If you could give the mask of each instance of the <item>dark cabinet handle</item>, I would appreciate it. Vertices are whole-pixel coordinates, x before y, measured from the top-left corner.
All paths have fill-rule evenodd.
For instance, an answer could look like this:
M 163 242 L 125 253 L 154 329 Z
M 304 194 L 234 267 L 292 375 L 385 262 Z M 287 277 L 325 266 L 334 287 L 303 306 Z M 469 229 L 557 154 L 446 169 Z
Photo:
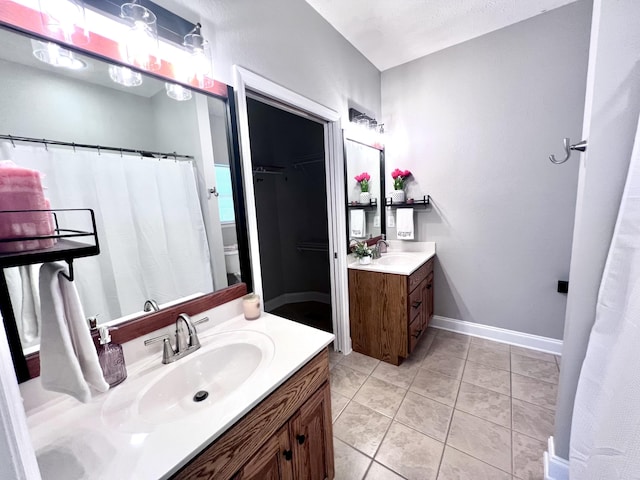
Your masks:
M 432 284 L 428 284 L 426 287 L 427 289 L 431 289 L 432 288 Z
M 418 308 L 422 303 L 422 301 L 417 301 L 412 304 L 413 309 L 414 308 Z
M 418 330 L 414 335 L 413 334 L 414 338 L 418 338 L 421 334 L 422 333 L 422 329 Z
M 292 450 L 284 450 L 283 453 L 284 458 L 288 461 L 290 461 L 292 458 Z
M 305 435 L 301 434 L 296 435 L 296 437 L 297 440 L 300 445 L 304 444 L 304 443 L 306 439 Z

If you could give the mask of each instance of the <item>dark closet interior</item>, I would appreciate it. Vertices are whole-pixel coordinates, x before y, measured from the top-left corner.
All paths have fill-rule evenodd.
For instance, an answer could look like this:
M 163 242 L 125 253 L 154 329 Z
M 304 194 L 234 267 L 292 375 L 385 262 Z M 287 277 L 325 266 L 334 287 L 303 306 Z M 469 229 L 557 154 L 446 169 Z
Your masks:
M 248 98 L 248 115 L 261 263 L 265 311 L 326 331 L 332 331 L 330 265 L 328 242 L 328 223 L 323 124 L 252 98 Z

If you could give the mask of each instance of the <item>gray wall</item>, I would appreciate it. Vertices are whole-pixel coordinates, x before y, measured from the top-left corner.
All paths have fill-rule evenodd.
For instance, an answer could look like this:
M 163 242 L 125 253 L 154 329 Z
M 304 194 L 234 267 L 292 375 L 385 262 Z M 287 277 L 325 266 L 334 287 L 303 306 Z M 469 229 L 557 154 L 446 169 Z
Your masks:
M 120 92 L 116 90 L 74 79 L 51 72 L 0 60 L 0 75 L 2 79 L 3 93 L 0 97 L 0 132 L 13 135 L 130 148 L 154 149 L 155 125 L 148 120 L 153 117 L 153 108 L 148 98 Z
M 565 326 L 562 364 L 556 415 L 555 438 L 556 454 L 568 459 L 571 423 L 576 389 L 590 334 L 595 318 L 597 295 L 616 219 L 633 146 L 640 109 L 640 3 L 635 0 L 620 0 L 615 2 L 596 0 L 594 4 L 594 30 L 591 47 L 583 138 L 588 138 L 588 150 L 581 160 L 574 239 L 572 251 L 570 285 Z
M 238 64 L 315 101 L 335 110 L 347 116 L 347 100 L 352 100 L 379 115 L 380 109 L 380 72 L 310 6 L 302 0 L 159 0 L 157 3 L 193 22 L 200 21 L 203 25 L 203 34 L 211 38 L 214 60 L 215 78 L 233 86 L 232 65 Z
M 393 168 L 410 169 L 415 175 L 408 188 L 409 196 L 432 195 L 433 209 L 416 214 L 417 240 L 437 242 L 437 257 L 435 277 L 435 314 L 447 317 L 558 339 L 562 338 L 566 297 L 556 292 L 556 281 L 568 277 L 578 169 L 576 161 L 558 167 L 548 162 L 548 154 L 561 151 L 563 136 L 580 137 L 585 91 L 591 8 L 589 1 L 580 1 L 384 72 L 382 76 L 382 118 L 385 124 L 387 181 Z M 390 238 L 395 238 L 394 229 L 388 229 Z

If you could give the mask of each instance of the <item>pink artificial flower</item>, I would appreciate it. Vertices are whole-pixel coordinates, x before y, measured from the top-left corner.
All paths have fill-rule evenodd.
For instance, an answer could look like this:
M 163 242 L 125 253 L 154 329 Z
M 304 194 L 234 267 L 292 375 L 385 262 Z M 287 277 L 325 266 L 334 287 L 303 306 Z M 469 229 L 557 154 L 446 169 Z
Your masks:
M 361 183 L 363 180 L 368 182 L 369 181 L 371 177 L 370 176 L 367 172 L 364 172 L 359 175 L 356 176 L 355 179 L 358 183 Z
M 401 169 L 396 168 L 396 169 L 392 171 L 391 175 L 393 179 L 395 179 L 402 176 L 403 175 L 403 171 L 399 170 Z

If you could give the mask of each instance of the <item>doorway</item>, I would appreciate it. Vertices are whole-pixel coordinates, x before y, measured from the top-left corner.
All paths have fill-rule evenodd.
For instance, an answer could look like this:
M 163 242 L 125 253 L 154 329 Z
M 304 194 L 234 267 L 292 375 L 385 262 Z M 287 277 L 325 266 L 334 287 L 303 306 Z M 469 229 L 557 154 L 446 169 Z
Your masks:
M 249 94 L 247 100 L 249 135 L 252 157 L 252 176 L 255 199 L 263 288 L 264 311 L 325 331 L 332 332 L 331 283 L 327 195 L 323 122 L 308 115 L 302 115 L 288 109 L 279 108 L 278 103 Z

